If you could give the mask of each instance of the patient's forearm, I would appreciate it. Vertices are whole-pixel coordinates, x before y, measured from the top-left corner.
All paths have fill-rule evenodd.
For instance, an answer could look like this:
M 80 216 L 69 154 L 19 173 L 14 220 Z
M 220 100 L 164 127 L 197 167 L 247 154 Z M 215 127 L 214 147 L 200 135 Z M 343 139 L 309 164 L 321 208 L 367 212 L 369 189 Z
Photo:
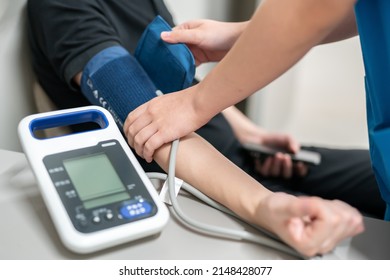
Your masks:
M 265 227 L 269 229 L 267 225 L 263 224 L 261 217 L 256 217 L 255 213 L 259 207 L 263 198 L 272 193 L 232 163 L 216 150 L 207 142 L 195 134 L 192 134 L 180 140 L 176 163 L 176 176 L 189 183 L 208 196 L 222 204 L 243 218 L 248 221 Z M 154 158 L 163 169 L 167 170 L 170 150 L 170 145 L 165 145 L 155 153 Z
M 270 230 L 267 224 L 262 223 L 265 219 L 256 216 L 256 212 L 260 206 L 262 199 L 267 196 L 270 192 L 227 159 L 205 140 L 194 133 L 193 133 L 181 139 L 178 150 L 176 162 L 176 176 L 182 179 L 195 187 L 206 195 L 222 204 L 247 221 L 260 225 Z M 154 153 L 154 160 L 167 172 L 169 167 L 169 163 L 170 144 L 166 144 Z M 82 73 L 80 72 L 74 78 L 74 82 L 79 85 Z

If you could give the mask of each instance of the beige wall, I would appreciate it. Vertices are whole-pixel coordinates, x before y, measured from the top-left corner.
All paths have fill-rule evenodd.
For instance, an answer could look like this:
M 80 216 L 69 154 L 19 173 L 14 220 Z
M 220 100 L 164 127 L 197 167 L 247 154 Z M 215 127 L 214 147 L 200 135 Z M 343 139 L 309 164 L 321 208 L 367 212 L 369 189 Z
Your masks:
M 25 26 L 24 7 L 26 0 L 0 0 L 0 97 L 0 149 L 6 149 L 20 151 L 21 149 L 17 134 L 17 125 L 22 118 L 26 115 L 34 112 L 31 89 L 31 72 L 28 54 L 27 41 L 24 30 Z
M 273 130 L 290 132 L 303 142 L 335 146 L 358 147 L 368 147 L 366 120 L 364 80 L 363 82 L 364 72 L 359 40 L 355 37 L 344 41 L 318 47 L 314 49 L 296 66 L 272 84 L 252 98 L 249 114 L 256 122 L 268 128 Z

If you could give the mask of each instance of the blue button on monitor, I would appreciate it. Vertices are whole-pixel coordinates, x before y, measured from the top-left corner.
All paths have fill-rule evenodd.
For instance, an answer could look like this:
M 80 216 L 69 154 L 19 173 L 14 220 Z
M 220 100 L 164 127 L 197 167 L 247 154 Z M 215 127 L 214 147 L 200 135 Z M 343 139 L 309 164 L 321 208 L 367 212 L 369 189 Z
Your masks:
M 126 219 L 135 219 L 140 217 L 146 215 L 150 214 L 152 212 L 152 208 L 151 204 L 145 201 L 136 201 L 136 202 L 122 206 L 119 211 L 123 218 Z

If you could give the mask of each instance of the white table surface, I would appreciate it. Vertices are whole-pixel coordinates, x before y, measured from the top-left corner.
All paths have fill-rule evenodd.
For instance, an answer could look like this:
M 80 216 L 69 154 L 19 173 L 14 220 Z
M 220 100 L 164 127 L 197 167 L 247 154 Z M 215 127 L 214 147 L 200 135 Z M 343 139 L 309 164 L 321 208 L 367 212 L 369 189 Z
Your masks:
M 0 150 L 0 217 L 1 221 L 0 238 L 0 259 L 114 259 L 139 259 L 150 260 L 159 259 L 164 260 L 179 259 L 186 260 L 217 259 L 221 260 L 244 259 L 295 259 L 292 256 L 267 247 L 251 243 L 214 237 L 198 233 L 181 224 L 172 213 L 168 224 L 160 234 L 118 246 L 110 249 L 87 255 L 80 255 L 72 253 L 63 246 L 52 223 L 24 154 L 12 151 Z M 366 231 L 360 235 L 345 241 L 333 252 L 317 259 L 390 259 L 390 223 L 370 218 L 365 218 Z M 179 195 L 179 201 L 184 211 L 194 218 L 205 222 L 237 229 L 244 229 L 253 230 L 247 225 L 201 203 L 189 195 Z

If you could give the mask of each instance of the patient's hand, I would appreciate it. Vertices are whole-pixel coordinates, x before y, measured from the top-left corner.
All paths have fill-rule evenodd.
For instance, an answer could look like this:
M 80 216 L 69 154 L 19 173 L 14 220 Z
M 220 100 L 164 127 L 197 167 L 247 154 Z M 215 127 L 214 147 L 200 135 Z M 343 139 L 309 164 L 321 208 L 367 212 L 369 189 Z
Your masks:
M 288 179 L 295 175 L 302 177 L 306 176 L 308 170 L 308 166 L 301 162 L 293 163 L 290 155 L 286 153 L 279 152 L 274 156 L 267 157 L 265 160 L 261 161 L 257 158 L 254 163 L 256 171 L 264 177 L 280 177 Z M 257 143 L 277 148 L 288 151 L 294 153 L 299 151 L 300 147 L 299 143 L 291 136 L 287 134 L 274 133 L 262 131 L 258 133 Z
M 331 201 L 322 199 L 317 197 L 296 197 L 282 193 L 273 193 L 261 202 L 262 206 L 258 208 L 258 215 L 262 217 L 267 225 L 283 240 L 288 244 L 304 255 L 311 257 L 320 254 L 324 254 L 333 250 L 342 239 L 356 235 L 362 232 L 364 228 L 362 217 L 360 213 L 354 208 L 341 201 L 335 200 Z
M 290 179 L 294 175 L 301 177 L 305 177 L 308 172 L 308 166 L 301 162 L 295 162 L 297 163 L 292 162 L 291 156 L 287 154 L 281 153 L 277 153 L 274 157 L 269 157 L 262 161 L 258 159 L 254 160 L 255 169 L 258 173 L 264 177 L 273 177 L 277 178 L 280 177 L 286 179 Z
M 232 106 L 224 110 L 223 113 L 233 130 L 238 140 L 242 143 L 246 143 L 261 144 L 278 148 L 294 153 L 300 150 L 300 144 L 297 142 L 295 138 L 287 134 L 269 132 L 256 124 L 240 111 L 236 107 Z M 255 160 L 254 164 L 257 171 L 260 174 L 264 177 L 282 177 L 286 179 L 291 178 L 294 174 L 302 177 L 307 174 L 308 168 L 304 163 L 292 163 L 291 157 L 287 154 L 283 153 L 279 153 L 274 157 L 270 157 L 263 161 Z

